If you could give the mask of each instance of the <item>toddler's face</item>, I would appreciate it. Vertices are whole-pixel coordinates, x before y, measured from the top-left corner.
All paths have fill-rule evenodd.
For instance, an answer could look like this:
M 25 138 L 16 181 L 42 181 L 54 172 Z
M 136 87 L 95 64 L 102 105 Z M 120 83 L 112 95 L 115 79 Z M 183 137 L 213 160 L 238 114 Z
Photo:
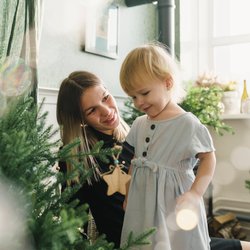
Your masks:
M 170 89 L 171 88 L 169 83 L 167 80 L 163 81 L 156 79 L 158 80 L 147 80 L 140 84 L 137 84 L 134 89 L 129 92 L 129 96 L 131 96 L 133 100 L 135 107 L 138 109 L 142 112 L 146 113 L 151 119 L 158 119 L 163 110 L 165 109 L 171 98 Z

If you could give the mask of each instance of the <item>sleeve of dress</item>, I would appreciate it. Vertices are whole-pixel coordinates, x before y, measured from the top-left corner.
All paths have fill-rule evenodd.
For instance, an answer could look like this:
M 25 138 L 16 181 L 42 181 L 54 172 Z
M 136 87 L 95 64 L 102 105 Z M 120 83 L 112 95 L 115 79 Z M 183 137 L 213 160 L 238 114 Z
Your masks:
M 191 139 L 192 141 L 192 152 L 191 152 L 194 156 L 198 154 L 198 153 L 202 153 L 211 152 L 215 151 L 212 138 L 207 128 L 203 124 L 199 123 L 198 123 L 194 131 L 193 135 Z

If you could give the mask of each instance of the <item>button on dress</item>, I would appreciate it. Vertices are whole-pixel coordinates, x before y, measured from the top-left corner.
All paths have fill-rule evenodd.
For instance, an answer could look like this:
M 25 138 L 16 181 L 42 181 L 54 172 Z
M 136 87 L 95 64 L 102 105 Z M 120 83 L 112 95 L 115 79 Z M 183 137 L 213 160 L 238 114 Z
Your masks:
M 195 228 L 189 231 L 184 231 L 177 226 L 175 210 L 177 197 L 189 190 L 195 178 L 193 169 L 197 162 L 196 154 L 203 152 L 210 152 L 215 151 L 211 137 L 207 129 L 193 114 L 188 112 L 167 120 L 157 121 L 149 120 L 146 115 L 137 118 L 134 122 L 128 135 L 126 140 L 128 144 L 135 148 L 135 156 L 131 163 L 132 167 L 132 176 L 122 232 L 121 243 L 125 242 L 131 230 L 136 236 L 149 228 L 156 227 L 157 231 L 150 239 L 153 244 L 134 248 L 136 249 L 151 250 L 206 250 L 210 249 L 209 244 L 210 240 L 208 232 L 205 208 L 202 199 L 199 206 L 198 224 Z

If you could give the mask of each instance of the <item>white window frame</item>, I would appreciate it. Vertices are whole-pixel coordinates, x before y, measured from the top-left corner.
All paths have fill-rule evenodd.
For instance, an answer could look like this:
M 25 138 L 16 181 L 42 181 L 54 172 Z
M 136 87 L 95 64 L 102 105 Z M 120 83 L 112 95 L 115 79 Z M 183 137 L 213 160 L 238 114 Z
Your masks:
M 214 70 L 214 58 L 213 54 L 214 48 L 218 46 L 231 45 L 250 42 L 250 34 L 229 36 L 221 37 L 213 37 L 213 0 L 180 0 L 180 33 L 180 56 L 181 64 L 183 71 L 184 80 L 193 80 L 197 78 L 197 76 L 205 72 L 210 72 Z M 189 26 L 189 34 L 186 34 L 186 38 L 185 42 L 182 37 L 182 29 L 188 28 L 184 26 Z M 188 14 L 188 22 L 182 20 L 183 10 L 187 16 Z M 187 64 L 190 62 L 191 66 Z

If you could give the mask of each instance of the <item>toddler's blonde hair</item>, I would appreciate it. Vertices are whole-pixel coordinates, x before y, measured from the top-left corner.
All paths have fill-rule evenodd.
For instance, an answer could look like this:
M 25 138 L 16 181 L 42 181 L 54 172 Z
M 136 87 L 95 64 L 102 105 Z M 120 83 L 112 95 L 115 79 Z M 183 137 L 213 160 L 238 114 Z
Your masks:
M 156 42 L 158 43 L 149 43 L 138 47 L 129 52 L 122 64 L 120 72 L 120 82 L 123 89 L 127 94 L 137 86 L 142 85 L 145 80 L 159 80 L 163 81 L 167 79 L 167 80 L 172 81 L 173 86 L 171 90 L 172 92 L 172 100 L 177 103 L 181 102 L 182 98 L 184 97 L 185 93 L 184 89 L 182 88 L 180 76 L 180 71 L 178 63 L 167 51 L 166 47 L 162 43 Z

